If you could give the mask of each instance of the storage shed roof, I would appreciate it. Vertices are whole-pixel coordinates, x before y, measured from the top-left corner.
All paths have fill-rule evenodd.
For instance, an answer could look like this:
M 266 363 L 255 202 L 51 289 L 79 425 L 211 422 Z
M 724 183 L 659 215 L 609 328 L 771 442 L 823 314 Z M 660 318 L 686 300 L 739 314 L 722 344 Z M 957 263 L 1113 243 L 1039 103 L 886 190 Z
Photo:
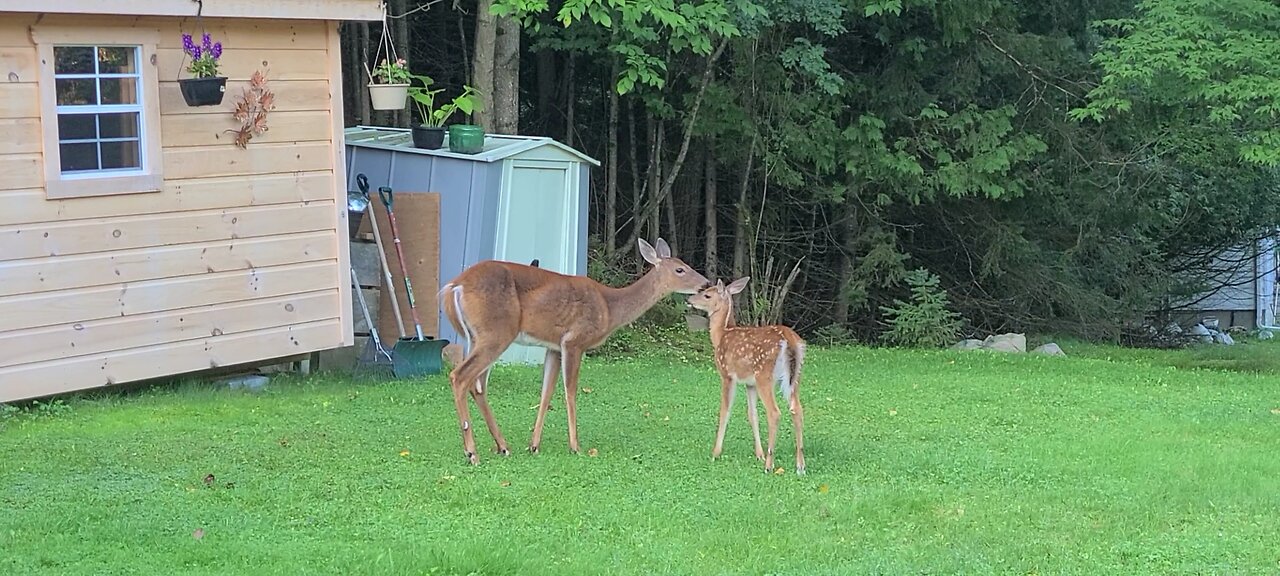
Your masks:
M 261 18 L 372 21 L 382 20 L 382 0 L 211 0 L 204 2 L 197 0 L 140 0 L 118 1 L 94 0 L 0 0 L 0 12 L 36 12 L 54 14 L 105 14 L 139 16 L 195 16 L 199 10 L 201 16 L 212 18 Z
M 361 125 L 345 129 L 344 135 L 345 144 L 355 146 L 382 149 L 483 162 L 497 162 L 542 147 L 553 147 L 595 166 L 601 166 L 599 161 L 567 145 L 547 137 L 486 134 L 483 150 L 475 154 L 462 154 L 451 152 L 446 148 L 431 150 L 417 148 L 412 145 L 411 129 L 368 126 Z

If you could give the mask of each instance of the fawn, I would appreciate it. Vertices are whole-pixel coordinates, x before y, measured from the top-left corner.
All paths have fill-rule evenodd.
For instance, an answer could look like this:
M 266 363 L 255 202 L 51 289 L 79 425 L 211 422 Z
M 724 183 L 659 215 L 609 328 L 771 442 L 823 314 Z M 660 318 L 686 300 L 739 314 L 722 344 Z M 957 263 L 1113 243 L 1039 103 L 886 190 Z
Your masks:
M 720 457 L 729 415 L 738 382 L 746 384 L 748 397 L 748 418 L 754 437 L 756 458 L 765 462 L 765 472 L 772 471 L 775 442 L 780 412 L 774 397 L 774 382 L 780 383 L 782 395 L 788 401 L 794 429 L 796 446 L 796 474 L 805 474 L 805 461 L 803 453 L 803 409 L 799 397 L 799 386 L 806 345 L 803 339 L 791 328 L 779 325 L 753 327 L 737 326 L 734 317 L 732 296 L 746 287 L 750 277 L 743 277 L 726 286 L 721 281 L 690 296 L 687 301 L 690 306 L 708 313 L 710 337 L 713 344 L 715 363 L 721 377 L 721 404 L 718 429 L 712 455 L 713 460 Z M 764 400 L 768 429 L 768 451 L 762 451 L 757 414 L 757 395 Z

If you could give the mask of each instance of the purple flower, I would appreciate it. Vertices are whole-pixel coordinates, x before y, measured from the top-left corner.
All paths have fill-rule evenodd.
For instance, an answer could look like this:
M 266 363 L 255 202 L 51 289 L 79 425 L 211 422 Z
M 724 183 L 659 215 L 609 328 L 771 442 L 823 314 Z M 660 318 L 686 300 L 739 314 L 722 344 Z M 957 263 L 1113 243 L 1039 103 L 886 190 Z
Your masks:
M 194 47 L 192 36 L 189 34 L 182 34 L 183 45 L 185 52 L 191 53 Z
M 208 52 L 212 50 L 211 41 L 211 37 L 209 33 L 205 32 L 202 36 L 202 47 L 204 51 Z
M 221 42 L 217 42 L 213 44 L 211 52 L 214 60 L 220 58 L 222 51 L 222 46 Z
M 193 60 L 200 60 L 202 52 L 201 47 L 197 46 L 193 46 L 191 53 Z

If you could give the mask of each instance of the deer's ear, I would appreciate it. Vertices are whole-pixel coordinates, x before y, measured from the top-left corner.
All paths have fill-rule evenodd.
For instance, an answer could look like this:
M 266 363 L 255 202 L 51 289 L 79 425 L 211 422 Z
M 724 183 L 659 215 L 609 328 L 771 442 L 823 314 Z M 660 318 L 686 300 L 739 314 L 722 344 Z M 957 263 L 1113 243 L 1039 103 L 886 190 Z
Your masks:
M 728 287 L 729 294 L 737 294 L 743 291 L 750 279 L 750 277 L 743 277 L 733 281 Z
M 670 258 L 672 254 L 669 246 L 667 242 L 662 238 L 658 238 L 656 242 L 656 251 L 659 257 L 664 258 Z
M 639 250 L 642 257 L 651 264 L 655 265 L 659 264 L 660 260 L 656 251 L 648 242 L 641 238 L 642 239 L 638 239 Z
M 717 279 L 716 288 L 720 290 L 724 290 L 725 286 L 722 281 L 723 280 Z

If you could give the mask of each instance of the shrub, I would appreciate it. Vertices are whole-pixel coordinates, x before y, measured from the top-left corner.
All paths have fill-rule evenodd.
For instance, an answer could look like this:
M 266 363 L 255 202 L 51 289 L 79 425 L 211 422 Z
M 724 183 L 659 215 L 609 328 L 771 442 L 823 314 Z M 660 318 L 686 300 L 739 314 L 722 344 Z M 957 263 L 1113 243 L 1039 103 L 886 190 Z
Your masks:
M 881 337 L 891 344 L 909 347 L 939 347 L 955 341 L 962 324 L 961 316 L 948 308 L 949 302 L 946 292 L 939 288 L 939 278 L 928 270 L 921 268 L 908 272 L 904 279 L 911 290 L 911 302 L 894 299 L 894 306 L 884 306 L 880 309 L 885 313 L 890 329 Z

